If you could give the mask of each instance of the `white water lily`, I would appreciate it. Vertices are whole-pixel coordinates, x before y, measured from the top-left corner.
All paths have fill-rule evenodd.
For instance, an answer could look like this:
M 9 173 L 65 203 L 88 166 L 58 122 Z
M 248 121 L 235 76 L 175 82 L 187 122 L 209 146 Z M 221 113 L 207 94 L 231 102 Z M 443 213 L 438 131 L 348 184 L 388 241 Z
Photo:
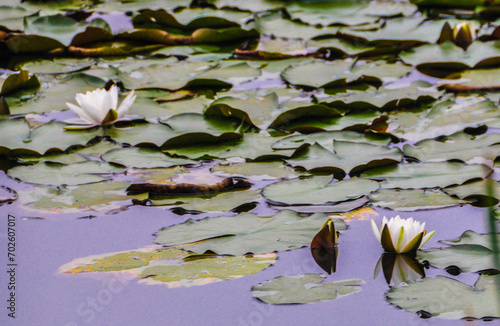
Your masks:
M 106 89 L 97 89 L 93 91 L 89 91 L 84 94 L 80 93 L 76 94 L 75 98 L 79 106 L 69 103 L 65 103 L 69 108 L 78 115 L 79 119 L 70 119 L 66 121 L 67 123 L 81 125 L 85 128 L 101 125 L 109 124 L 123 117 L 131 107 L 136 97 L 133 90 L 123 101 L 118 108 L 118 88 L 116 85 L 112 85 L 108 92 Z M 76 128 L 67 128 L 71 130 Z
M 384 249 L 386 251 L 400 253 L 413 252 L 421 248 L 434 235 L 435 231 L 431 231 L 428 235 L 425 229 L 425 222 L 421 223 L 412 218 L 406 219 L 401 219 L 399 215 L 389 220 L 384 216 L 381 226 L 378 229 L 375 222 L 371 220 L 372 229 L 375 236 Z

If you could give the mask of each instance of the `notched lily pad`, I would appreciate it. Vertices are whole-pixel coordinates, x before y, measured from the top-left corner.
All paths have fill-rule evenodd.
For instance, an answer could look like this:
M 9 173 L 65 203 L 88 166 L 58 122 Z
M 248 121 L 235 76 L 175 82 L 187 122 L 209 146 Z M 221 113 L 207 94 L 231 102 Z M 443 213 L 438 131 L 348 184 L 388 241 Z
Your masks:
M 283 71 L 282 78 L 291 84 L 304 87 L 314 88 L 340 86 L 351 83 L 358 82 L 372 83 L 380 86 L 383 80 L 396 79 L 404 76 L 411 72 L 412 68 L 401 64 L 389 64 L 385 62 L 376 62 L 355 66 L 353 62 L 349 61 L 330 62 L 318 60 L 299 65 L 291 66 Z
M 199 286 L 227 280 L 236 279 L 248 275 L 254 274 L 272 265 L 276 260 L 276 254 L 251 255 L 243 256 L 192 255 L 182 250 L 172 248 L 168 249 L 157 249 L 153 246 L 130 251 L 91 256 L 74 260 L 60 267 L 58 272 L 67 273 L 98 272 L 108 272 L 127 271 L 134 277 L 139 278 L 141 283 L 154 284 L 163 284 L 170 288 L 182 287 Z
M 382 189 L 369 195 L 370 201 L 373 205 L 391 209 L 397 211 L 413 211 L 425 209 L 434 209 L 454 206 L 467 203 L 467 201 L 454 198 L 449 196 L 441 190 L 429 189 L 425 190 L 419 189 L 409 189 L 405 190 L 397 189 Z
M 196 162 L 190 160 L 179 158 L 172 158 L 162 153 L 161 151 L 147 148 L 139 148 L 133 147 L 131 148 L 126 148 L 114 149 L 105 153 L 101 156 L 104 161 L 129 167 L 142 168 L 158 168 L 163 167 L 163 168 L 175 166 L 195 164 Z
M 332 176 L 314 176 L 310 178 L 289 180 L 275 183 L 265 187 L 262 191 L 263 196 L 274 204 L 289 205 L 317 205 L 337 203 L 360 198 L 371 193 L 379 188 L 379 184 L 375 181 L 353 178 L 336 182 L 332 182 Z
M 452 246 L 440 248 L 418 251 L 417 258 L 422 261 L 427 261 L 432 265 L 442 269 L 452 266 L 456 267 L 462 272 L 466 273 L 484 271 L 500 272 L 495 263 L 495 255 L 499 255 L 499 252 L 495 252 L 500 246 L 500 234 L 489 233 L 485 234 L 479 234 L 473 231 L 468 230 L 463 233 L 461 237 L 457 240 L 439 241 Z
M 286 163 L 296 167 L 301 167 L 308 171 L 333 172 L 338 179 L 342 179 L 346 174 L 353 175 L 359 175 L 361 172 L 371 168 L 398 163 L 403 159 L 401 151 L 395 147 L 390 149 L 384 146 L 380 146 L 356 142 L 339 141 L 333 140 L 333 152 L 316 143 L 312 145 L 304 145 L 295 152 L 291 159 L 284 160 Z M 363 153 L 363 155 L 357 155 L 353 153 Z
M 125 169 L 94 161 L 88 161 L 69 165 L 43 162 L 34 165 L 24 166 L 18 166 L 13 168 L 8 171 L 8 175 L 13 178 L 17 178 L 25 182 L 31 183 L 56 186 L 65 185 L 79 185 L 104 181 L 109 179 L 106 174 L 122 173 Z
M 270 162 L 258 162 L 236 163 L 231 163 L 227 162 L 221 163 L 211 168 L 211 172 L 217 175 L 228 177 L 230 176 L 243 177 L 253 180 L 270 180 L 289 179 L 293 179 L 304 175 L 304 173 L 297 172 L 278 161 L 274 161 Z
M 380 185 L 384 189 L 389 189 L 396 188 L 405 189 L 432 188 L 443 187 L 462 184 L 467 181 L 473 179 L 482 179 L 488 176 L 492 171 L 487 165 L 477 164 L 466 165 L 461 163 L 451 162 L 441 162 L 439 163 L 419 163 L 400 164 L 396 166 L 382 167 L 369 170 L 361 174 L 361 178 L 366 178 L 378 180 L 386 180 Z
M 482 207 L 496 205 L 500 199 L 500 184 L 496 181 L 490 179 L 486 179 L 473 182 L 466 183 L 462 185 L 452 187 L 448 187 L 443 190 L 450 195 L 455 196 L 464 200 L 472 201 L 472 206 L 478 206 Z M 490 186 L 497 191 L 493 194 L 488 192 Z
M 304 274 L 290 277 L 282 276 L 277 277 L 271 280 L 252 287 L 252 296 L 268 304 L 296 304 L 311 303 L 338 299 L 344 296 L 356 293 L 361 291 L 361 286 L 364 282 L 358 279 L 340 281 L 325 283 L 321 283 L 326 276 L 319 274 Z
M 100 134 L 99 130 L 95 129 L 84 131 L 70 131 L 64 130 L 65 123 L 53 121 L 31 130 L 28 122 L 24 119 L 12 119 L 8 120 L 0 120 L 0 128 L 2 131 L 0 134 L 0 154 L 9 155 L 42 155 L 50 150 L 63 151 L 75 146 L 84 146 L 91 140 Z
M 86 184 L 79 186 L 57 187 L 36 186 L 32 188 L 20 191 L 19 197 L 24 206 L 31 209 L 59 213 L 86 212 L 94 212 L 104 211 L 108 213 L 123 209 L 123 207 L 130 206 L 132 199 L 143 200 L 148 196 L 143 195 L 127 196 L 125 190 L 131 182 L 119 181 L 112 182 L 103 182 Z
M 434 278 L 425 278 L 420 281 L 412 281 L 393 288 L 386 294 L 387 300 L 392 304 L 413 313 L 418 313 L 445 319 L 480 318 L 500 318 L 500 309 L 497 303 L 498 297 L 498 288 L 500 280 L 500 274 L 491 276 L 481 275 L 475 285 L 472 287 L 464 283 L 442 276 L 438 276 Z
M 239 255 L 250 253 L 258 254 L 276 251 L 277 252 L 298 249 L 309 244 L 311 240 L 326 218 L 325 214 L 315 214 L 308 217 L 303 217 L 293 211 L 283 210 L 272 216 L 260 216 L 249 213 L 242 213 L 234 217 L 223 216 L 212 218 L 206 218 L 197 221 L 190 219 L 184 223 L 165 228 L 156 233 L 156 243 L 166 246 L 175 246 L 200 254 L 210 251 L 218 254 Z M 340 219 L 334 219 L 335 229 L 341 231 L 346 229 L 345 223 Z

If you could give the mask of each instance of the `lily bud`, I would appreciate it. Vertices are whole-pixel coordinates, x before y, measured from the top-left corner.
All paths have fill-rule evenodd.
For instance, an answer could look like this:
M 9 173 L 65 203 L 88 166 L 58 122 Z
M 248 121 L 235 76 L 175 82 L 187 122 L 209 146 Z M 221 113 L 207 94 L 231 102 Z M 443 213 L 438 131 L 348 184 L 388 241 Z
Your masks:
M 463 22 L 456 25 L 453 29 L 453 41 L 456 45 L 461 47 L 465 49 L 475 40 L 477 36 L 476 35 L 475 29 L 471 23 L 467 23 Z

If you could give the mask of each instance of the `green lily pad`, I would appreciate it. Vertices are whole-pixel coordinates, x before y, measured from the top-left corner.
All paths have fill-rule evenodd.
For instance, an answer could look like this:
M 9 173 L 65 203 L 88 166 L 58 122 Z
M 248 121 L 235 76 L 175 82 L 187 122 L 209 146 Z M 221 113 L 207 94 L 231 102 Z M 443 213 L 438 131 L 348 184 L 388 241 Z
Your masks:
M 171 90 L 177 90 L 182 88 L 197 87 L 215 87 L 230 88 L 235 82 L 235 84 L 250 80 L 260 75 L 260 70 L 251 67 L 245 62 L 224 61 L 217 64 L 204 62 L 181 62 L 169 65 L 157 63 L 135 69 L 131 71 L 122 71 L 118 68 L 110 68 L 128 89 L 151 88 L 155 88 Z
M 139 123 L 125 128 L 116 128 L 116 127 L 105 130 L 105 134 L 113 139 L 114 141 L 135 146 L 141 144 L 152 144 L 160 147 L 169 139 L 179 135 L 172 128 L 163 124 L 143 123 Z
M 259 33 L 264 35 L 277 37 L 291 39 L 303 39 L 305 40 L 314 38 L 320 36 L 331 35 L 335 35 L 339 29 L 338 27 L 317 27 L 285 19 L 284 19 L 281 14 L 272 13 L 274 14 L 256 15 L 255 18 L 255 26 Z
M 305 101 L 301 100 L 290 100 L 280 106 L 279 114 L 269 126 L 269 128 L 280 129 L 290 124 L 291 121 L 315 118 L 323 119 L 327 119 L 341 116 L 342 112 L 341 110 L 327 106 L 323 104 L 316 104 L 311 102 L 311 98 Z
M 55 110 L 59 111 L 67 109 L 66 102 L 74 103 L 76 94 L 104 87 L 105 83 L 102 79 L 82 73 L 77 73 L 64 76 L 46 76 L 40 77 L 43 81 L 40 89 L 35 96 L 29 98 L 19 97 L 12 98 L 7 97 L 7 101 L 11 110 L 11 114 L 22 114 L 36 112 L 49 112 Z
M 326 276 L 319 274 L 306 274 L 294 276 L 280 276 L 268 281 L 252 287 L 252 296 L 268 304 L 294 304 L 311 303 L 338 299 L 345 296 L 356 293 L 361 291 L 361 286 L 364 282 L 358 279 L 340 281 L 325 283 L 321 283 Z
M 389 127 L 387 131 L 399 137 L 412 141 L 416 141 L 433 138 L 445 135 L 450 135 L 469 127 L 473 128 L 486 124 L 499 121 L 500 117 L 500 112 L 494 103 L 482 97 L 467 97 L 456 102 L 449 99 L 433 104 L 430 110 L 423 110 L 418 112 L 412 111 L 402 111 L 388 114 L 389 118 Z
M 249 253 L 255 254 L 284 251 L 298 249 L 309 244 L 315 234 L 326 218 L 325 214 L 317 214 L 307 217 L 303 217 L 293 211 L 283 210 L 272 216 L 259 216 L 249 213 L 242 213 L 233 217 L 224 216 L 213 218 L 207 218 L 196 221 L 189 219 L 184 223 L 165 228 L 156 233 L 156 243 L 166 246 L 175 246 L 200 254 L 210 250 L 218 254 L 237 255 L 243 255 Z M 346 230 L 346 224 L 340 219 L 334 219 L 336 230 Z
M 451 187 L 447 187 L 444 191 L 449 194 L 465 200 L 473 201 L 472 205 L 479 206 L 487 206 L 496 205 L 500 199 L 500 184 L 497 182 L 490 179 L 480 180 L 481 181 L 472 182 L 457 186 Z M 492 194 L 488 193 L 488 187 L 492 185 L 490 184 L 493 183 L 493 188 L 496 189 L 496 194 L 494 194 L 492 199 Z
M 20 199 L 24 206 L 31 209 L 59 213 L 86 212 L 95 212 L 102 211 L 113 212 L 116 210 L 120 210 L 123 205 L 131 205 L 131 199 L 145 200 L 147 194 L 128 196 L 125 190 L 131 183 L 124 181 L 113 182 L 103 182 L 86 184 L 79 186 L 57 187 L 36 186 L 30 189 L 20 191 Z
M 251 180 L 269 180 L 292 179 L 305 175 L 303 173 L 297 172 L 283 164 L 282 162 L 274 161 L 269 162 L 263 162 L 233 163 L 227 162 L 221 163 L 211 168 L 211 172 L 217 175 L 228 177 L 234 176 L 247 178 Z
M 279 138 L 270 135 L 264 132 L 257 133 L 255 132 L 249 132 L 244 134 L 242 139 L 226 140 L 211 144 L 207 143 L 194 143 L 188 146 L 181 146 L 165 149 L 168 154 L 173 155 L 184 156 L 193 159 L 226 158 L 239 157 L 251 160 L 262 160 L 277 159 L 285 157 L 289 157 L 293 154 L 293 150 L 286 150 L 274 151 L 271 147 Z
M 262 129 L 266 129 L 270 122 L 272 111 L 278 107 L 278 97 L 275 93 L 271 93 L 262 98 L 257 97 L 251 98 L 241 99 L 230 97 L 223 97 L 211 103 L 209 107 L 205 110 L 204 114 L 211 117 L 212 115 L 236 118 L 249 123 Z
M 471 179 L 483 179 L 489 175 L 492 171 L 489 167 L 481 164 L 473 164 L 469 165 L 453 162 L 438 162 L 436 163 L 419 163 L 400 164 L 395 166 L 381 167 L 369 170 L 361 174 L 361 178 L 366 178 L 378 180 L 386 180 L 380 185 L 384 189 L 391 189 L 395 188 L 406 189 L 430 188 L 445 187 L 453 185 L 459 185 Z
M 276 260 L 276 254 L 237 256 L 191 255 L 180 249 L 153 249 L 147 247 L 131 251 L 105 254 L 76 259 L 71 262 L 60 267 L 59 271 L 65 273 L 96 272 L 104 272 L 127 271 L 136 277 L 149 284 L 163 284 L 170 288 L 181 287 L 199 286 L 221 281 L 235 279 L 248 275 L 254 274 L 272 265 Z
M 19 66 L 23 69 L 28 71 L 33 74 L 66 74 L 83 70 L 88 68 L 92 66 L 96 63 L 94 60 L 86 58 L 54 58 L 52 59 L 37 59 L 32 61 L 24 62 Z
M 295 131 L 307 133 L 323 131 L 333 131 L 344 130 L 363 131 L 370 128 L 368 127 L 373 121 L 381 116 L 380 112 L 372 110 L 365 110 L 367 111 L 349 113 L 345 115 L 333 117 L 334 116 L 326 117 L 312 117 L 304 116 L 299 119 L 295 119 L 291 121 L 285 119 L 280 126 L 276 126 L 292 132 Z
M 325 103 L 329 106 L 345 108 L 357 110 L 367 110 L 371 109 L 375 110 L 388 111 L 400 108 L 415 106 L 425 103 L 429 103 L 434 101 L 442 95 L 443 93 L 430 84 L 425 82 L 418 81 L 407 85 L 390 84 L 379 88 L 371 87 L 366 90 L 358 91 L 354 90 L 343 93 L 336 93 L 331 102 L 330 99 L 322 99 L 322 103 Z
M 354 66 L 353 61 L 337 61 L 331 62 L 319 60 L 315 60 L 310 62 L 299 65 L 289 67 L 283 71 L 282 78 L 291 84 L 304 87 L 325 88 L 343 85 L 356 82 L 366 82 L 380 85 L 383 80 L 396 79 L 404 76 L 413 70 L 411 67 L 400 64 L 388 64 L 383 61 Z
M 499 272 L 498 266 L 496 266 L 494 257 L 500 253 L 494 251 L 495 246 L 498 248 L 500 247 L 500 234 L 496 233 L 495 239 L 492 233 L 484 234 L 478 234 L 473 231 L 468 230 L 463 233 L 461 237 L 457 240 L 441 241 L 441 242 L 452 246 L 448 247 L 418 251 L 417 258 L 422 261 L 427 261 L 432 265 L 443 270 L 451 266 L 459 267 L 460 271 L 465 273 L 483 271 L 494 271 Z M 492 244 L 494 239 L 497 243 L 496 245 Z
M 28 34 L 47 37 L 51 38 L 59 42 L 65 46 L 69 46 L 76 34 L 84 32 L 86 28 L 90 26 L 95 28 L 98 26 L 109 32 L 110 30 L 109 26 L 102 20 L 98 19 L 89 23 L 85 21 L 78 22 L 71 18 L 60 14 L 40 17 L 28 23 L 25 28 L 25 32 Z
M 500 154 L 500 134 L 491 134 L 484 137 L 478 138 L 462 133 L 458 133 L 447 137 L 444 141 L 430 140 L 424 140 L 417 143 L 413 146 L 409 145 L 405 145 L 403 151 L 406 156 L 412 157 L 424 162 L 432 161 L 433 162 L 449 160 L 460 160 L 466 162 L 475 158 L 480 157 L 493 162 Z
M 390 149 L 384 146 L 380 146 L 358 142 L 350 142 L 333 140 L 333 151 L 328 150 L 320 145 L 316 143 L 312 145 L 304 145 L 295 152 L 291 159 L 284 160 L 286 163 L 295 167 L 301 167 L 308 171 L 315 171 L 332 172 L 342 178 L 347 174 L 354 175 L 358 174 L 365 170 L 378 166 L 389 165 L 401 162 L 403 157 L 401 151 L 395 147 Z M 363 153 L 363 155 L 353 154 L 355 153 Z
M 35 129 L 31 130 L 26 120 L 22 119 L 12 119 L 8 120 L 0 120 L 0 129 L 3 131 L 0 134 L 0 153 L 6 155 L 17 155 L 21 154 L 38 155 L 42 155 L 50 150 L 64 151 L 74 146 L 84 146 L 91 140 L 100 134 L 98 130 L 80 131 L 69 131 L 62 128 L 67 124 L 54 121 L 45 124 Z
M 365 134 L 349 131 L 330 131 L 326 132 L 320 132 L 309 134 L 298 134 L 287 137 L 273 144 L 272 148 L 277 150 L 286 149 L 296 149 L 305 144 L 313 145 L 315 143 L 332 152 L 334 151 L 333 143 L 338 141 L 343 142 L 362 143 L 383 146 L 387 146 L 391 141 L 388 136 L 376 134 Z
M 22 70 L 17 74 L 13 74 L 8 76 L 1 84 L 1 88 L 0 95 L 5 96 L 11 93 L 17 92 L 17 91 L 26 89 L 35 91 L 40 87 L 40 83 L 38 79 L 35 75 L 29 76 L 29 72 Z
M 442 276 L 438 276 L 434 278 L 425 278 L 420 281 L 409 281 L 407 285 L 405 284 L 392 288 L 386 295 L 389 302 L 394 305 L 413 313 L 423 313 L 440 318 L 446 319 L 481 318 L 500 318 L 500 309 L 497 303 L 498 296 L 498 284 L 500 281 L 500 275 L 481 275 L 476 283 L 473 287 L 466 284 L 450 278 Z
M 425 209 L 434 209 L 454 206 L 466 203 L 468 202 L 466 201 L 450 197 L 447 194 L 440 190 L 430 189 L 427 190 L 415 189 L 402 190 L 398 189 L 382 189 L 369 195 L 370 201 L 373 205 L 390 209 L 397 211 L 413 211 Z
M 315 205 L 340 202 L 359 198 L 369 194 L 379 188 L 378 182 L 356 178 L 330 183 L 332 180 L 332 176 L 315 176 L 310 178 L 289 180 L 275 183 L 265 187 L 262 191 L 263 196 L 267 199 L 275 203 L 279 203 L 289 205 Z
M 190 160 L 169 157 L 161 152 L 157 150 L 146 148 L 125 148 L 121 149 L 114 149 L 102 155 L 102 159 L 107 162 L 118 164 L 129 167 L 142 168 L 149 168 L 170 167 L 180 165 L 193 164 L 196 163 Z
M 240 212 L 246 212 L 254 209 L 261 198 L 260 194 L 258 190 L 247 190 L 243 191 L 239 191 L 221 192 L 209 195 L 204 195 L 170 196 L 167 198 L 157 197 L 149 198 L 148 202 L 153 206 L 162 206 L 171 208 L 175 212 L 184 212 L 189 211 L 190 213 L 197 212 L 227 212 L 231 211 Z
M 347 1 L 335 1 L 333 2 L 323 1 L 317 2 L 292 2 L 285 7 L 293 20 L 298 20 L 311 25 L 320 25 L 324 26 L 335 25 L 361 25 L 376 22 L 380 17 L 411 16 L 418 8 L 411 4 L 403 2 L 396 3 L 384 1 L 357 2 Z
M 425 68 L 431 68 L 441 70 L 453 70 L 457 71 L 466 69 L 487 67 L 497 65 L 500 60 L 500 56 L 498 50 L 500 47 L 500 41 L 492 41 L 488 42 L 474 41 L 465 51 L 461 48 L 450 42 L 445 42 L 441 44 L 435 44 L 425 45 L 402 53 L 401 56 L 404 62 L 416 66 L 421 70 Z
M 346 213 L 362 207 L 369 203 L 369 198 L 365 196 L 360 198 L 352 200 L 345 201 L 334 204 L 312 205 L 306 205 L 278 206 L 272 205 L 271 207 L 278 210 L 283 209 L 292 210 L 303 214 L 324 213 L 328 214 L 335 213 Z
M 9 177 L 17 178 L 25 182 L 38 184 L 58 186 L 63 185 L 78 185 L 99 182 L 110 179 L 102 175 L 108 174 L 119 173 L 123 173 L 125 169 L 112 166 L 108 164 L 94 161 L 88 161 L 69 165 L 66 165 L 44 162 L 33 165 L 25 166 L 18 166 L 13 168 L 8 171 Z
M 163 9 L 156 10 L 144 9 L 132 19 L 135 26 L 156 24 L 165 27 L 174 28 L 184 30 L 195 30 L 201 28 L 220 28 L 240 26 L 245 26 L 245 21 L 252 16 L 247 12 L 231 10 L 216 10 L 209 8 L 196 8 L 192 9 L 185 9 L 171 14 Z

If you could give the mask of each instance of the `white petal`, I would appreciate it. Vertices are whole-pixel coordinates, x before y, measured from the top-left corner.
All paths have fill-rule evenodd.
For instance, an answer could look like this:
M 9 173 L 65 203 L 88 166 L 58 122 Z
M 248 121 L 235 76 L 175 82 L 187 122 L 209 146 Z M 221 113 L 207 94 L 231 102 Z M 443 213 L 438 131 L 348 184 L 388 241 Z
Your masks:
M 372 230 L 379 243 L 381 243 L 381 234 L 376 224 L 372 218 L 371 223 Z
M 119 117 L 123 117 L 129 110 L 132 106 L 135 100 L 136 96 L 134 95 L 134 91 L 132 91 L 122 102 L 117 110 Z
M 94 123 L 94 120 L 81 108 L 71 103 L 67 102 L 66 105 L 75 113 L 82 119 L 87 121 L 89 123 Z
M 109 95 L 111 100 L 111 109 L 117 110 L 118 100 L 118 88 L 116 85 L 112 85 L 109 91 L 108 92 Z
M 424 236 L 419 247 L 419 249 L 423 247 L 430 239 L 434 234 L 435 232 L 435 230 L 429 233 Z

